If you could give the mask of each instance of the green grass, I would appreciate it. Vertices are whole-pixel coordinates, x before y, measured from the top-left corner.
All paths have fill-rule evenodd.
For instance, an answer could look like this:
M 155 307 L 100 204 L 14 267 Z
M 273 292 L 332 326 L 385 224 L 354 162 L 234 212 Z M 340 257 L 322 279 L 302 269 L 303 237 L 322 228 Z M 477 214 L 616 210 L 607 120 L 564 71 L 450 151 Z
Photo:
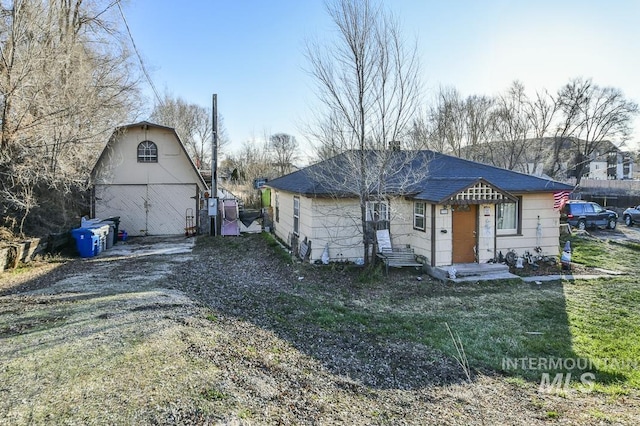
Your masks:
M 599 374 L 607 378 L 616 378 L 619 385 L 640 389 L 640 310 L 640 287 L 634 277 L 621 278 L 581 282 L 566 286 L 567 310 L 572 332 L 575 351 L 579 356 L 590 359 L 597 363 Z
M 228 395 L 224 394 L 223 392 L 219 390 L 214 388 L 209 388 L 211 389 L 206 389 L 200 393 L 202 394 L 201 395 L 205 400 L 210 401 L 223 400 L 228 398 Z
M 266 242 L 268 246 L 272 248 L 274 253 L 283 261 L 286 263 L 292 263 L 293 261 L 292 255 L 284 248 L 272 234 L 263 231 L 260 235 Z
M 581 235 L 572 235 L 561 240 L 561 247 L 564 247 L 565 241 L 570 241 L 572 252 L 572 261 L 590 267 L 596 267 L 611 270 L 616 270 L 624 272 L 636 272 L 640 271 L 638 264 L 640 245 L 626 242 L 622 243 L 613 240 L 606 241 Z
M 624 393 L 631 389 L 640 389 L 640 285 L 630 276 L 585 281 L 545 283 L 541 285 L 511 282 L 495 282 L 446 285 L 431 280 L 417 286 L 415 281 L 394 282 L 390 280 L 366 279 L 356 276 L 350 289 L 322 294 L 322 288 L 308 287 L 304 295 L 282 295 L 272 310 L 281 322 L 291 328 L 313 326 L 335 333 L 357 330 L 377 340 L 418 342 L 452 357 L 458 355 L 445 323 L 460 337 L 472 370 L 495 371 L 513 378 L 539 384 L 543 373 L 572 373 L 572 383 L 579 386 L 581 373 L 590 372 L 595 375 L 595 390 L 614 394 Z M 637 259 L 637 253 L 633 248 L 594 239 L 582 239 L 574 236 L 572 240 L 573 261 L 606 269 L 631 271 L 639 269 L 631 259 Z M 539 359 L 564 362 L 557 368 L 540 364 Z M 513 359 L 534 359 L 535 366 L 514 364 Z M 578 363 L 573 370 L 566 368 L 574 362 Z M 586 367 L 580 363 L 590 362 Z

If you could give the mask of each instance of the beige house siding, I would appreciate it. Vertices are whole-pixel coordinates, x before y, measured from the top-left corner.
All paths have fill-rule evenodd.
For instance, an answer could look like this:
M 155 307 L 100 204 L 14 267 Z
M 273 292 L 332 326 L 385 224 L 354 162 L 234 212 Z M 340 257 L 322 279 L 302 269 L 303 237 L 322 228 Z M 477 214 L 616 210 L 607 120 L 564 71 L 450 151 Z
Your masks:
M 95 169 L 94 184 L 152 184 L 183 183 L 192 182 L 200 184 L 200 179 L 195 172 L 189 159 L 178 142 L 173 131 L 161 128 L 149 127 L 146 131 L 139 127 L 127 128 L 112 141 L 107 147 Z M 138 144 L 146 140 L 154 142 L 158 149 L 158 163 L 137 163 L 137 150 Z
M 425 230 L 413 230 L 413 202 L 411 202 L 411 227 L 412 231 L 411 235 L 410 244 L 416 254 L 424 256 L 427 260 L 428 265 L 431 261 L 431 253 L 432 241 L 431 237 L 432 229 L 432 205 L 428 203 L 425 203 Z
M 172 235 L 185 233 L 186 215 L 194 216 L 197 222 L 200 194 L 206 190 L 206 186 L 175 133 L 172 129 L 158 126 L 148 123 L 140 123 L 120 128 L 115 132 L 103 151 L 92 172 L 92 182 L 94 186 L 93 213 L 94 217 L 101 218 L 120 216 L 120 229 L 125 229 L 131 235 Z M 138 144 L 147 140 L 156 144 L 158 157 L 156 162 L 138 163 Z
M 435 226 L 433 232 L 436 238 L 435 257 L 435 266 L 451 265 L 452 261 L 452 252 L 453 248 L 452 235 L 452 214 L 450 206 L 436 205 L 434 218 L 435 220 Z
M 477 234 L 478 242 L 477 247 L 478 263 L 485 263 L 495 257 L 495 238 L 496 234 L 495 230 L 496 218 L 496 212 L 495 205 L 478 205 L 478 227 Z
M 553 194 L 549 193 L 537 193 L 539 194 L 524 195 L 522 199 L 522 235 L 504 236 L 498 236 L 496 240 L 496 248 L 497 252 L 501 251 L 505 255 L 511 248 L 521 255 L 526 251 L 533 253 L 534 248 L 539 245 L 542 249 L 542 253 L 548 255 L 557 255 L 559 252 L 559 211 L 553 209 Z M 537 232 L 538 222 L 541 226 L 541 237 L 538 237 Z
M 363 241 L 360 206 L 357 200 L 349 199 L 313 198 L 314 211 L 313 216 L 313 229 L 311 234 L 312 244 L 312 260 L 321 259 L 325 246 L 329 243 L 329 256 L 331 261 L 353 261 L 364 258 Z
M 293 194 L 287 192 L 275 191 L 274 196 L 271 201 L 274 212 L 278 209 L 278 211 L 274 220 L 275 236 L 288 244 L 290 244 L 293 233 Z
M 401 246 L 412 245 L 413 235 L 413 201 L 402 198 L 392 198 L 389 203 L 390 205 L 390 234 L 393 246 Z
M 299 230 L 298 235 L 300 241 L 306 240 L 312 240 L 313 230 L 313 199 L 303 196 L 299 196 L 300 203 Z M 315 242 L 312 241 L 312 251 L 315 246 Z M 292 205 L 292 221 L 293 219 L 293 203 Z
M 354 199 L 311 198 L 300 195 L 300 240 L 306 238 L 312 242 L 310 261 L 320 260 L 325 247 L 329 244 L 329 256 L 331 261 L 352 261 L 363 258 L 363 250 L 359 203 Z M 478 205 L 478 262 L 483 263 L 495 257 L 500 250 L 505 254 L 510 248 L 522 255 L 526 250 L 532 251 L 540 243 L 544 254 L 558 255 L 559 215 L 553 208 L 553 194 L 522 195 L 522 235 L 495 236 L 496 213 L 495 204 Z M 435 256 L 435 266 L 451 265 L 452 259 L 452 206 L 425 204 L 425 231 L 413 229 L 413 200 L 398 199 L 390 200 L 391 224 L 390 235 L 394 246 L 409 245 L 414 249 L 415 254 L 425 256 L 430 265 Z M 275 223 L 275 235 L 289 245 L 293 229 L 293 199 L 295 194 L 276 190 L 271 200 L 273 209 L 279 203 L 279 221 Z M 436 238 L 435 253 L 432 253 L 432 235 Z M 541 225 L 542 237 L 537 236 L 538 219 Z

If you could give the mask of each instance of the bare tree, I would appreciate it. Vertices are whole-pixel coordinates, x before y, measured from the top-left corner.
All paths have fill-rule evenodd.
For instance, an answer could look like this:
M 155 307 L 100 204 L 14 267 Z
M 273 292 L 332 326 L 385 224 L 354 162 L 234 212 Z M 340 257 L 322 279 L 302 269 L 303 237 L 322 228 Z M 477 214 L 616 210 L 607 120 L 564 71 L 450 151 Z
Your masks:
M 555 173 L 553 173 L 553 167 L 549 168 L 549 157 L 553 158 L 556 147 L 560 145 L 556 142 L 554 125 L 558 117 L 558 105 L 554 97 L 546 91 L 536 92 L 534 99 L 529 99 L 525 107 L 530 131 L 530 140 L 527 141 L 527 149 L 524 156 L 527 166 L 524 172 L 531 174 L 538 174 L 544 172 L 555 178 Z
M 464 102 L 459 92 L 453 87 L 444 88 L 440 87 L 433 104 L 428 106 L 424 112 L 418 115 L 414 119 L 410 133 L 410 148 L 415 149 L 427 149 L 443 153 L 448 153 L 460 156 L 463 148 L 467 143 L 467 116 Z
M 467 142 L 467 146 L 475 147 L 490 141 L 491 137 L 491 111 L 494 106 L 495 100 L 487 96 L 471 95 L 465 99 Z
M 125 39 L 119 31 L 119 17 L 111 12 L 116 2 L 97 0 L 22 0 L 18 1 L 0 1 L 0 133 L 0 203 L 7 216 L 21 216 L 21 233 L 30 214 L 37 210 L 49 219 L 42 221 L 62 225 L 79 213 L 66 211 L 71 190 L 79 193 L 86 189 L 86 175 L 111 131 L 130 116 L 138 96 L 136 73 Z
M 269 137 L 270 146 L 269 145 L 275 157 L 275 165 L 280 176 L 288 173 L 292 170 L 293 162 L 299 159 L 299 155 L 298 150 L 299 146 L 295 137 L 291 135 L 283 133 L 277 133 Z
M 476 160 L 478 156 L 482 161 L 482 144 L 490 140 L 490 114 L 494 101 L 490 97 L 473 95 L 463 99 L 459 92 L 454 88 L 440 88 L 434 105 L 428 106 L 426 114 L 420 116 L 414 121 L 411 134 L 412 148 L 417 149 L 428 149 Z
M 467 117 L 465 104 L 459 92 L 454 88 L 441 88 L 438 95 L 438 100 L 431 113 L 431 120 L 433 124 L 433 130 L 432 137 L 437 141 L 435 146 L 441 146 L 444 150 L 440 152 L 446 152 L 461 157 L 462 155 L 462 149 L 467 143 Z
M 307 56 L 310 66 L 310 73 L 317 83 L 319 101 L 325 108 L 320 110 L 316 129 L 313 133 L 324 151 L 347 151 L 340 159 L 348 161 L 349 165 L 340 165 L 350 171 L 349 178 L 334 183 L 334 187 L 340 187 L 341 196 L 348 195 L 358 199 L 360 214 L 358 220 L 362 231 L 365 263 L 370 264 L 370 245 L 376 243 L 368 238 L 368 217 L 367 206 L 369 202 L 385 200 L 388 196 L 386 182 L 397 171 L 390 168 L 402 166 L 396 162 L 391 164 L 393 149 L 399 148 L 402 140 L 407 134 L 417 108 L 420 89 L 418 76 L 419 66 L 415 46 L 409 48 L 402 38 L 398 24 L 391 15 L 373 0 L 338 0 L 327 4 L 327 11 L 337 31 L 337 37 L 333 43 L 322 46 L 317 43 L 308 43 Z M 322 172 L 324 179 L 339 176 L 328 169 Z M 338 167 L 330 161 L 325 163 L 330 167 Z
M 559 132 L 562 138 L 570 137 L 575 155 L 575 175 L 578 185 L 587 170 L 587 166 L 591 158 L 605 141 L 616 142 L 620 144 L 630 136 L 632 119 L 638 112 L 638 105 L 624 97 L 623 93 L 618 89 L 611 87 L 601 87 L 593 83 L 591 79 L 575 78 L 568 83 L 558 92 L 558 99 L 559 107 L 564 116 Z
M 236 153 L 228 154 L 224 162 L 224 166 L 230 171 L 230 178 L 234 183 L 239 185 L 252 184 L 254 179 L 263 177 L 270 178 L 274 176 L 275 172 L 271 159 L 268 142 L 260 142 L 255 139 L 251 141 L 245 141 Z
M 179 97 L 174 97 L 169 94 L 165 94 L 161 102 L 156 104 L 151 114 L 150 119 L 158 124 L 174 128 L 180 137 L 186 148 L 188 153 L 200 169 L 207 169 L 211 168 L 212 142 L 212 116 L 211 109 L 190 103 Z M 223 118 L 219 114 L 218 119 L 218 150 L 222 153 L 229 142 Z
M 528 119 L 527 111 L 528 99 L 525 93 L 524 86 L 519 81 L 514 81 L 505 94 L 499 96 L 496 100 L 496 106 L 492 114 L 492 120 L 493 130 L 496 140 L 500 141 L 500 149 L 490 149 L 492 164 L 497 166 L 512 170 L 520 166 L 525 161 L 524 155 L 527 149 L 526 141 L 530 130 L 530 123 Z

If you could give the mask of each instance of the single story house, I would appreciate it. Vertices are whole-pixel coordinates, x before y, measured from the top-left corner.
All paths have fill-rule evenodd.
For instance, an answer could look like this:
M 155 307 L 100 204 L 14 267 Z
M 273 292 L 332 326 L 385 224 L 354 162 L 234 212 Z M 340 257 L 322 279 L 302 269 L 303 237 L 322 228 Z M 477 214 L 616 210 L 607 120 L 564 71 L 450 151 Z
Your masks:
M 116 128 L 92 170 L 91 177 L 93 186 L 92 199 L 92 217 L 105 219 L 109 217 L 120 216 L 119 229 L 125 229 L 130 236 L 150 235 L 172 235 L 185 234 L 185 228 L 198 227 L 200 201 L 207 188 L 206 183 L 188 154 L 176 131 L 172 128 L 144 121 Z
M 367 152 L 366 158 L 371 157 L 361 169 L 354 160 L 358 151 L 350 151 L 265 183 L 271 190 L 272 219 L 275 235 L 290 246 L 305 241 L 304 247 L 310 246 L 309 260 L 313 262 L 321 258 L 327 247 L 330 261 L 353 261 L 364 258 L 363 238 L 372 238 L 363 234 L 362 209 L 366 210 L 366 221 L 375 229 L 388 228 L 393 246 L 409 246 L 426 259 L 427 266 L 438 267 L 462 263 L 484 263 L 512 249 L 521 254 L 539 247 L 544 255 L 557 255 L 559 251 L 559 206 L 554 205 L 554 193 L 573 190 L 571 186 L 558 182 L 512 171 L 430 151 L 399 151 L 386 151 L 382 157 L 374 151 Z M 367 188 L 372 198 L 362 207 L 358 193 L 351 190 L 350 187 Z M 376 181 L 371 176 L 383 177 Z M 363 172 L 368 176 L 361 180 Z

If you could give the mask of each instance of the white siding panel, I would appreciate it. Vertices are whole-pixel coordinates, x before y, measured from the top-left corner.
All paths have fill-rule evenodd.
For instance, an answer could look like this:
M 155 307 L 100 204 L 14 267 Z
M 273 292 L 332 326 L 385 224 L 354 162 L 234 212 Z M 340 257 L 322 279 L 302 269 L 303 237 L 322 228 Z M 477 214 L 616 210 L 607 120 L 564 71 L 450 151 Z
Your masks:
M 274 209 L 274 215 L 276 210 L 276 199 L 278 202 L 278 208 L 279 212 L 277 216 L 278 220 L 274 217 L 274 227 L 276 236 L 287 244 L 291 243 L 291 237 L 293 233 L 293 202 L 294 194 L 292 193 L 280 191 L 275 191 L 271 201 Z
M 550 193 L 524 195 L 522 209 L 522 235 L 512 236 L 498 236 L 497 241 L 496 252 L 502 251 L 504 255 L 508 250 L 513 249 L 521 255 L 526 251 L 533 252 L 534 248 L 539 244 L 542 249 L 542 254 L 553 255 L 557 255 L 559 251 L 559 214 L 558 210 L 553 209 L 553 195 Z M 540 223 L 541 237 L 537 233 L 538 223 Z
M 435 256 L 435 266 L 452 265 L 452 252 L 453 248 L 452 233 L 452 216 L 453 214 L 450 206 L 436 205 L 435 220 L 435 232 L 436 244 L 434 256 Z M 446 212 L 443 211 L 446 207 Z
M 106 218 L 116 216 L 120 217 L 119 230 L 126 230 L 129 235 L 133 236 L 144 235 L 140 231 L 146 229 L 146 222 L 145 203 L 147 190 L 145 185 L 95 185 L 95 214 L 96 218 Z
M 329 244 L 329 254 L 331 261 L 340 261 L 361 259 L 364 255 L 360 207 L 357 199 L 326 199 L 318 198 L 313 200 L 313 241 L 312 260 L 320 259 L 326 245 Z
M 196 184 L 170 184 L 166 185 L 148 185 L 149 212 L 147 226 L 147 233 L 150 235 L 169 235 L 184 234 L 186 223 L 186 212 L 190 207 L 191 211 L 190 214 L 195 215 L 196 202 L 194 198 L 197 193 Z
M 413 225 L 413 212 L 414 206 L 412 201 L 401 198 L 394 198 L 390 200 L 390 208 L 391 218 L 390 231 L 392 243 L 395 246 L 401 246 L 412 245 Z
M 125 229 L 130 236 L 151 235 L 170 235 L 183 234 L 186 221 L 186 210 L 189 208 L 193 209 L 195 214 L 196 201 L 193 197 L 197 194 L 197 184 L 168 184 L 166 185 L 96 185 L 96 193 L 95 216 L 101 218 L 120 216 L 120 229 Z
M 430 265 L 432 256 L 431 249 L 432 219 L 432 205 L 428 203 L 425 203 L 425 230 L 413 230 L 411 241 L 411 245 L 414 249 L 415 253 L 426 257 Z M 413 225 L 413 216 L 412 218 L 412 227 Z

